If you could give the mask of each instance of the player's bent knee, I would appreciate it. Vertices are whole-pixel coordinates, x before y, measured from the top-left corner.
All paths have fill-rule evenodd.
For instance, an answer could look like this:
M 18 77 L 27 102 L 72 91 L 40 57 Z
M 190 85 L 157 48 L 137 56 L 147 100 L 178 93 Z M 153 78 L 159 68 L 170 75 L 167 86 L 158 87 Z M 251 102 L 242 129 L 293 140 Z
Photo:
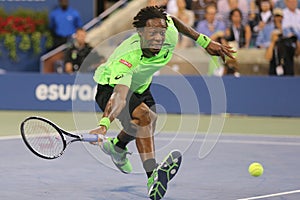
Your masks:
M 154 121 L 156 121 L 157 117 L 156 113 L 154 113 L 146 104 L 142 104 L 136 108 L 133 113 L 133 118 L 137 119 L 136 123 L 137 123 L 138 126 L 146 126 L 150 124 Z

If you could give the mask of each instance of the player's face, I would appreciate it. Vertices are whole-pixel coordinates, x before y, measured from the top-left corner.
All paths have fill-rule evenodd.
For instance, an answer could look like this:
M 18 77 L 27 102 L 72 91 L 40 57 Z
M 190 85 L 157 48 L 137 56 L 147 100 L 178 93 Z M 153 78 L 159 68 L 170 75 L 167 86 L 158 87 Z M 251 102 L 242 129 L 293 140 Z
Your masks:
M 156 18 L 154 19 L 149 19 L 146 24 L 146 27 L 139 31 L 139 34 L 141 38 L 141 47 L 146 54 L 152 54 L 152 56 L 156 54 L 160 51 L 165 40 L 165 36 L 167 27 L 166 21 L 164 19 Z

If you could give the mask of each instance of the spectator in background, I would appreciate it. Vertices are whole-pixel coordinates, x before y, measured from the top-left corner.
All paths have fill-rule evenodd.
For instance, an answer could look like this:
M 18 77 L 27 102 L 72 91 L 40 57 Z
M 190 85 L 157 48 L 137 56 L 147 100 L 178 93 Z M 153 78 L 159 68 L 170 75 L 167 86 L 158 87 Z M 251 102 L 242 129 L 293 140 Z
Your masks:
M 264 27 L 258 34 L 255 45 L 259 48 L 266 48 L 270 45 L 271 39 L 271 35 L 274 30 L 278 30 L 281 32 L 282 32 L 282 28 L 283 12 L 280 8 L 275 8 L 273 11 L 273 22 L 271 23 L 266 24 Z
M 78 12 L 74 9 L 70 7 L 69 6 L 69 1 L 67 0 L 59 0 L 59 7 L 50 12 L 49 20 L 50 22 L 50 29 L 53 35 L 54 45 L 53 43 L 53 48 L 55 48 L 67 42 L 68 40 L 76 30 L 78 28 L 82 26 L 82 24 L 80 16 Z
M 224 37 L 226 28 L 224 22 L 220 20 L 216 19 L 217 9 L 215 4 L 209 4 L 205 9 L 205 19 L 201 21 L 197 24 L 196 30 L 208 36 L 212 39 L 216 41 L 220 41 L 219 39 Z
M 225 22 L 226 27 L 230 26 L 230 22 L 229 17 L 230 11 L 238 8 L 242 14 L 242 21 L 243 25 L 246 25 L 248 22 L 248 17 L 249 9 L 248 0 L 218 0 L 217 4 L 218 16 L 216 16 Z
M 72 45 L 66 50 L 65 55 L 64 64 L 66 73 L 73 73 L 78 71 L 80 67 L 84 60 L 91 51 L 93 49 L 85 42 L 86 36 L 86 32 L 84 29 L 80 28 L 79 29 L 78 28 L 74 37 L 74 41 Z
M 175 15 L 178 11 L 178 9 L 177 0 L 166 0 L 168 1 L 163 0 L 163 2 L 167 2 L 163 4 L 167 5 L 166 6 L 167 13 L 172 14 L 170 15 Z M 185 8 L 189 10 L 191 10 L 191 5 L 193 0 L 184 0 L 185 2 Z
M 186 7 L 188 10 L 192 10 L 192 4 L 194 0 L 185 0 L 186 2 Z
M 217 6 L 217 1 L 215 0 L 193 0 L 192 3 L 192 10 L 194 11 L 195 15 L 195 21 L 197 22 L 201 21 L 205 19 L 205 9 L 208 5 L 213 4 L 215 4 L 216 8 Z
M 291 35 L 296 35 L 298 39 L 299 42 L 300 40 L 300 10 L 297 8 L 298 4 L 297 0 L 285 0 L 286 6 L 285 10 L 284 8 L 283 11 L 284 17 L 282 22 L 283 30 L 283 34 L 285 37 L 289 37 Z
M 251 28 L 252 33 L 251 46 L 255 44 L 259 31 L 260 31 L 268 24 L 273 24 L 272 4 L 271 1 L 272 0 L 260 0 L 259 5 L 259 13 L 255 14 L 254 18 L 249 20 L 249 24 Z
M 178 10 L 177 11 L 174 15 L 179 19 L 185 24 L 189 26 L 193 27 L 195 21 L 195 17 L 193 11 L 187 10 L 186 7 L 186 1 L 184 0 L 176 0 Z M 176 47 L 179 48 L 185 48 L 189 47 L 194 46 L 194 42 L 189 38 L 181 34 L 180 35 L 179 41 Z
M 205 11 L 205 19 L 201 21 L 197 24 L 196 30 L 210 37 L 211 39 L 219 42 L 222 43 L 222 39 L 224 38 L 226 28 L 224 22 L 215 18 L 217 11 L 216 4 L 210 4 L 206 6 Z M 208 71 L 208 75 L 212 75 L 221 76 L 224 74 L 224 67 L 222 62 L 220 62 L 219 58 L 215 56 L 212 56 L 209 63 Z
M 276 0 L 274 7 L 283 9 L 287 7 L 286 6 L 285 0 Z M 298 6 L 297 6 L 299 10 L 300 8 L 300 0 L 296 0 L 298 1 Z
M 300 54 L 300 46 L 295 35 L 283 36 L 283 20 L 285 16 L 282 10 L 276 7 L 273 12 L 274 16 L 274 20 L 273 31 L 272 26 L 268 32 L 270 40 L 268 47 L 266 51 L 265 57 L 269 62 L 269 75 L 294 75 L 294 56 Z M 267 38 L 267 33 L 265 33 L 265 38 Z M 265 29 L 269 27 L 266 25 Z
M 259 6 L 259 1 L 261 0 L 250 0 L 249 5 L 249 11 L 248 20 L 253 20 L 258 12 L 259 8 L 258 10 Z
M 240 9 L 236 8 L 237 9 L 234 9 L 230 12 L 229 17 L 231 23 L 230 27 L 227 28 L 225 34 L 225 38 L 228 43 L 230 43 L 230 46 L 237 48 L 235 49 L 242 48 L 248 48 L 250 44 L 251 36 L 251 30 L 249 25 L 248 24 L 244 25 L 242 23 L 242 17 L 243 19 L 242 13 Z
M 270 44 L 266 51 L 265 58 L 270 62 L 269 67 L 269 75 L 275 75 L 280 76 L 284 75 L 293 76 L 294 74 L 294 56 L 296 56 L 300 54 L 300 46 L 298 42 L 297 44 L 297 40 L 296 36 L 287 37 L 287 38 L 283 37 L 282 33 L 280 30 L 276 29 L 272 32 L 271 40 Z
M 250 8 L 249 13 L 249 17 L 248 15 L 249 20 L 253 20 L 255 18 L 256 14 L 258 14 L 260 11 L 260 2 L 263 0 L 249 0 L 249 6 Z M 273 8 L 275 8 L 275 5 L 277 0 L 270 0 L 271 6 Z

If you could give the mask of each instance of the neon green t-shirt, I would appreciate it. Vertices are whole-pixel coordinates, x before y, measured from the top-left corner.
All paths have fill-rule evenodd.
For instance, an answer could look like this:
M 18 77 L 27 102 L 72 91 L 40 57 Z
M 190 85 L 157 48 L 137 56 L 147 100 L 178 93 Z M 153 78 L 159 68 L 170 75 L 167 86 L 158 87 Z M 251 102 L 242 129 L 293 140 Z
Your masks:
M 94 80 L 99 84 L 104 85 L 108 84 L 113 87 L 117 84 L 122 84 L 128 86 L 133 92 L 141 94 L 148 88 L 151 83 L 153 74 L 159 70 L 167 64 L 172 58 L 173 52 L 178 40 L 178 31 L 175 26 L 171 18 L 169 16 L 168 27 L 166 33 L 165 41 L 159 53 L 155 56 L 148 58 L 144 57 L 141 49 L 140 42 L 140 38 L 137 33 L 133 35 L 120 44 L 114 51 L 107 61 L 107 62 L 98 67 L 94 75 Z

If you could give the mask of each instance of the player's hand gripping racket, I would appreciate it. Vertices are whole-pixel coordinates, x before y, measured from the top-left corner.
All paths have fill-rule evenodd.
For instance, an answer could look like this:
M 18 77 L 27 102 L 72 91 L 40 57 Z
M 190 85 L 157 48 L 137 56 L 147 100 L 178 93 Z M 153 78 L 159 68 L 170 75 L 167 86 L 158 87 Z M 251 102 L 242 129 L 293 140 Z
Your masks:
M 44 118 L 34 116 L 36 117 L 29 117 L 24 120 L 21 124 L 21 132 L 22 138 L 28 148 L 36 155 L 42 158 L 47 159 L 54 159 L 60 157 L 64 152 L 67 146 L 72 143 L 77 141 L 90 142 L 96 142 L 105 140 L 105 137 L 103 135 L 87 134 L 77 135 L 66 131 L 61 128 L 49 120 Z M 66 137 L 67 136 L 72 139 L 67 141 Z

